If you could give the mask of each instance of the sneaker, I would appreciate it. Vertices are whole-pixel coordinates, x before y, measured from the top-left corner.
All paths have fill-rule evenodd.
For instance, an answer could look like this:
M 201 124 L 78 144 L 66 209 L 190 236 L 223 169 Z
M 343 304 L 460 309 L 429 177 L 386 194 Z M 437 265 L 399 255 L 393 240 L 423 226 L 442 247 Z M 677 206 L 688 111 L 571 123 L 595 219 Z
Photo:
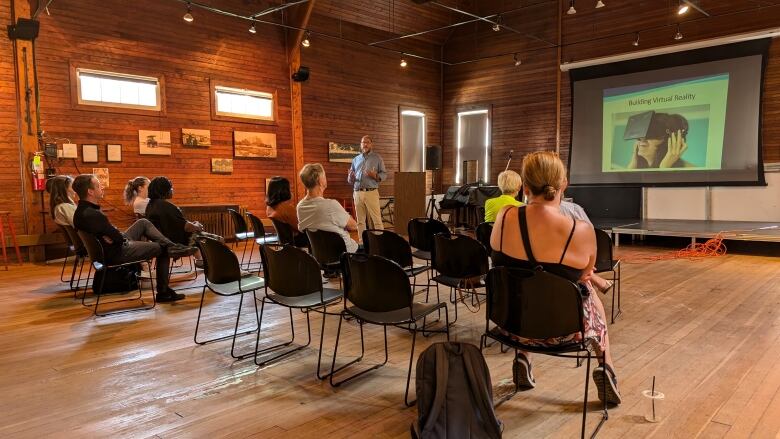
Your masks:
M 592 376 L 598 390 L 598 396 L 601 401 L 606 401 L 608 404 L 619 405 L 622 401 L 617 385 L 617 379 L 613 370 L 607 365 L 601 365 L 593 369 Z
M 513 363 L 513 381 L 518 390 L 529 390 L 535 388 L 535 380 L 532 373 L 532 367 L 527 357 L 522 353 L 518 353 Z
M 196 247 L 185 246 L 180 244 L 173 244 L 167 247 L 168 255 L 172 258 L 177 258 L 184 257 L 192 255 L 197 251 Z
M 185 299 L 186 295 L 177 293 L 169 287 L 167 287 L 165 294 L 158 292 L 156 296 L 156 301 L 162 303 L 168 303 L 177 301 Z

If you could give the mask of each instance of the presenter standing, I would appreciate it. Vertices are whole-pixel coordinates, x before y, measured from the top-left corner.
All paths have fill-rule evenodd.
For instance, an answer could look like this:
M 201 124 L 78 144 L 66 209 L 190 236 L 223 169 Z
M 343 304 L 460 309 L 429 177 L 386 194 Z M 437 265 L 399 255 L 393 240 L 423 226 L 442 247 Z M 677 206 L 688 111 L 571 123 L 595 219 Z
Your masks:
M 385 180 L 387 175 L 384 163 L 380 155 L 373 151 L 373 142 L 370 136 L 366 135 L 361 138 L 361 153 L 353 159 L 348 175 L 348 182 L 353 185 L 353 196 L 358 226 L 358 232 L 361 239 L 364 229 L 384 229 L 380 209 L 379 183 Z

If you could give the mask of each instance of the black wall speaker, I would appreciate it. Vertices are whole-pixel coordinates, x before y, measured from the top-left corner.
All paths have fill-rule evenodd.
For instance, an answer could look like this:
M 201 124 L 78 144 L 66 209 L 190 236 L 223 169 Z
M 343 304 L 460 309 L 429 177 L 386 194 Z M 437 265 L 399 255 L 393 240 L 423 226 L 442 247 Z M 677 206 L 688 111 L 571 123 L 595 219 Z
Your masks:
M 297 71 L 293 73 L 292 77 L 293 81 L 298 82 L 303 82 L 309 79 L 309 77 L 310 71 L 308 67 L 304 66 L 300 66 L 298 70 Z
M 429 145 L 426 147 L 425 166 L 426 170 L 437 170 L 441 169 L 442 165 L 442 153 L 441 146 L 437 145 Z
M 38 36 L 39 30 L 39 22 L 31 19 L 19 18 L 17 21 L 16 25 L 8 25 L 8 35 L 10 39 L 14 40 L 18 39 L 23 40 L 33 40 Z

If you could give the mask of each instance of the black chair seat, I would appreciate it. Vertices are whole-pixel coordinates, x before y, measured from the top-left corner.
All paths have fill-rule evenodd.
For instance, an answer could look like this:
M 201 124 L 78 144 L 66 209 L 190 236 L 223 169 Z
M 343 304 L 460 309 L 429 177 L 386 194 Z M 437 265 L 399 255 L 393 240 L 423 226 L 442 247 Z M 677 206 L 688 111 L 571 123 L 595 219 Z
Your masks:
M 485 281 L 480 277 L 479 282 L 475 283 L 471 283 L 467 285 L 464 283 L 463 279 L 459 278 L 452 277 L 444 275 L 438 275 L 431 278 L 436 282 L 454 288 L 481 288 L 485 287 Z
M 407 274 L 410 277 L 415 276 L 424 272 L 430 269 L 430 266 L 424 265 L 415 265 L 411 267 L 404 268 L 404 270 Z
M 391 325 L 409 323 L 413 321 L 417 321 L 438 308 L 445 307 L 445 303 L 420 303 L 414 302 L 411 306 L 412 309 L 411 314 L 413 318 L 410 319 L 410 312 L 408 308 L 404 308 L 392 311 L 384 312 L 372 312 L 352 306 L 347 308 L 348 312 L 359 319 L 372 324 Z
M 412 252 L 413 256 L 419 259 L 426 260 L 431 260 L 431 252 L 429 251 L 416 250 Z
M 270 292 L 267 293 L 267 298 L 280 305 L 292 308 L 309 308 L 332 303 L 340 300 L 343 296 L 343 292 L 337 289 L 323 288 L 322 297 L 319 291 L 300 296 L 285 296 Z
M 557 344 L 549 346 L 541 346 L 523 343 L 516 340 L 497 327 L 494 327 L 487 332 L 489 336 L 500 343 L 513 348 L 532 352 L 553 354 L 558 353 L 576 352 L 583 350 L 583 343 L 579 342 L 572 342 Z
M 241 277 L 239 281 L 235 281 L 221 284 L 208 283 L 208 287 L 216 294 L 226 296 L 237 294 L 242 291 L 247 292 L 259 289 L 264 287 L 265 283 L 264 279 L 254 275 L 250 276 Z
M 278 236 L 274 235 L 266 235 L 266 236 L 258 238 L 255 239 L 255 242 L 260 245 L 271 244 L 279 243 L 279 239 Z
M 249 239 L 254 238 L 254 232 L 243 232 L 241 233 L 236 233 L 235 235 L 236 239 L 241 240 L 245 240 Z

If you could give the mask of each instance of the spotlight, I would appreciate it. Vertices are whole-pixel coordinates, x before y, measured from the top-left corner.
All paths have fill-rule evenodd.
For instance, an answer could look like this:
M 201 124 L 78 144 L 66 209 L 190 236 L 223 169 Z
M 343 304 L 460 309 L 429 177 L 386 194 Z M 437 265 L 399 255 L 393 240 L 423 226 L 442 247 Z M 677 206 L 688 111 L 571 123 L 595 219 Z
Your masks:
M 402 59 L 400 63 L 400 66 L 405 68 L 408 65 L 406 60 L 404 59 Z
M 678 41 L 683 39 L 683 35 L 680 31 L 680 28 L 678 23 L 677 27 L 677 31 L 674 37 L 674 39 Z
M 605 7 L 606 6 L 602 0 L 598 0 L 595 6 L 596 9 Z
M 253 22 L 251 26 L 248 31 L 252 34 L 256 34 L 257 32 L 254 22 Z
M 493 24 L 492 29 L 493 31 L 497 32 L 501 30 L 501 25 L 502 19 L 501 15 L 498 15 L 497 18 L 496 22 Z
M 310 33 L 311 32 L 307 31 L 304 36 L 304 38 L 301 42 L 301 45 L 304 47 L 310 47 Z
M 514 66 L 520 66 L 522 63 L 522 61 L 518 56 L 516 52 L 513 57 L 514 62 Z
M 187 3 L 187 11 L 183 17 L 183 20 L 188 23 L 192 23 L 194 20 L 194 18 L 190 11 L 192 11 L 190 3 Z
M 632 43 L 633 46 L 638 47 L 640 43 L 639 42 L 639 34 L 637 31 L 635 39 Z
M 566 13 L 569 15 L 577 14 L 575 13 L 577 12 L 574 6 L 574 0 L 570 0 L 570 7 L 567 11 Z
M 683 15 L 689 11 L 689 5 L 681 0 L 679 1 L 679 5 L 677 13 L 679 15 Z

